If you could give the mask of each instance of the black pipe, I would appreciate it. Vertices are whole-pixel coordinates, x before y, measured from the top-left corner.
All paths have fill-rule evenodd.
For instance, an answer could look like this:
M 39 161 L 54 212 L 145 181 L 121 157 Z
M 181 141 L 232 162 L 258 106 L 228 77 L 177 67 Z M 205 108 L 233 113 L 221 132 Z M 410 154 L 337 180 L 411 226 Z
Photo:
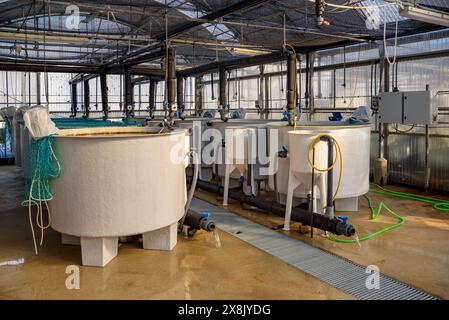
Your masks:
M 226 70 L 224 67 L 220 67 L 219 72 L 219 107 L 220 117 L 222 121 L 227 121 L 225 114 L 227 110 L 228 106 L 227 96 L 226 91 L 227 93 L 227 85 Z
M 184 78 L 182 77 L 178 77 L 177 80 L 177 105 L 179 112 L 180 110 L 181 115 L 183 114 L 185 109 L 184 100 Z
M 331 169 L 327 171 L 327 195 L 326 212 L 326 216 L 331 219 L 335 218 L 334 217 L 333 191 L 333 169 Z M 327 142 L 328 146 L 328 167 L 331 168 L 333 164 L 334 160 L 334 141 L 332 137 L 327 136 L 323 136 L 320 140 Z
M 71 103 L 71 113 L 70 117 L 76 117 L 77 113 L 77 87 L 76 83 L 75 83 L 71 85 L 71 98 L 72 96 Z
M 107 81 L 107 76 L 105 73 L 101 73 L 103 74 L 100 74 L 100 85 L 101 91 L 102 105 L 103 117 L 104 119 L 108 119 L 109 111 L 108 92 Z
M 84 118 L 89 118 L 90 108 L 90 91 L 89 80 L 85 80 L 83 83 L 84 87 Z
M 132 82 L 130 69 L 128 68 L 124 68 L 124 100 L 125 106 L 124 104 L 126 118 L 128 118 L 134 116 L 134 98 Z
M 167 73 L 167 85 L 166 83 L 167 93 L 168 113 L 170 122 L 173 118 L 173 115 L 177 108 L 175 104 L 176 102 L 176 90 L 177 92 L 176 83 L 176 53 L 174 49 L 169 47 L 167 57 L 168 55 L 168 60 L 165 67 L 168 68 Z
M 211 232 L 215 230 L 215 223 L 202 215 L 196 212 L 189 210 L 184 220 L 184 225 L 196 230 L 204 230 L 208 232 Z
M 323 215 L 315 213 L 299 208 L 293 208 L 291 215 L 292 220 L 300 223 L 331 232 L 337 235 L 352 236 L 355 234 L 355 228 L 351 225 L 334 218 L 330 219 Z M 252 206 L 277 215 L 281 217 L 285 217 L 285 206 L 282 205 L 276 202 L 263 199 L 253 196 L 248 196 L 241 192 L 233 189 L 230 189 L 228 194 L 229 198 L 245 203 Z M 197 187 L 203 190 L 221 195 L 223 195 L 223 187 L 200 180 L 198 180 Z M 191 179 L 188 176 L 187 180 L 190 184 Z
M 287 110 L 290 114 L 289 119 L 290 125 L 293 125 L 294 121 L 293 117 L 293 113 L 296 106 L 295 96 L 296 84 L 296 74 L 297 70 L 296 61 L 296 56 L 294 53 L 290 53 L 288 57 L 287 70 Z
M 156 109 L 156 97 L 157 85 L 157 81 L 153 80 L 150 80 L 149 93 L 149 115 L 152 120 L 154 117 L 154 112 Z

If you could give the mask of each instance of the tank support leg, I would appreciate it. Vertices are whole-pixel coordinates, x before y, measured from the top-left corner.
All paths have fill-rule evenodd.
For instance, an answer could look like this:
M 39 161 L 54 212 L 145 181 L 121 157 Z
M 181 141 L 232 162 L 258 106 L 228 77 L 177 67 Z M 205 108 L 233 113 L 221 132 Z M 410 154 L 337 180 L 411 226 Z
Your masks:
M 143 248 L 151 250 L 163 250 L 168 251 L 172 250 L 175 246 L 177 242 L 177 223 L 176 223 L 169 226 L 156 230 L 144 233 L 142 235 Z
M 93 238 L 89 237 L 81 237 L 82 264 L 85 266 L 90 266 L 103 267 L 113 259 L 117 255 L 118 249 L 118 237 Z

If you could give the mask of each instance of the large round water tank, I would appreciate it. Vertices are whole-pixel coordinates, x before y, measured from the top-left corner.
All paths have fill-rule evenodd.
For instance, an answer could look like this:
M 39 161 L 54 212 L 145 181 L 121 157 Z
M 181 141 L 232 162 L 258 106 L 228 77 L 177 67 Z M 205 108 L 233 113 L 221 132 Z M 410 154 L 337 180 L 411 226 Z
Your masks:
M 291 131 L 288 133 L 289 139 L 289 148 L 290 168 L 292 172 L 299 173 L 312 173 L 312 168 L 309 162 L 309 157 L 316 168 L 324 169 L 328 167 L 328 152 L 326 143 L 323 141 L 318 142 L 315 146 L 314 156 L 309 154 L 309 147 L 317 136 L 317 133 L 304 131 Z
M 54 198 L 50 203 L 52 219 L 51 227 L 63 234 L 84 237 L 111 237 L 132 235 L 157 230 L 175 223 L 183 216 L 186 199 L 185 164 L 185 130 L 177 130 L 167 133 L 158 134 L 158 130 L 146 127 L 110 127 L 67 130 L 63 130 L 55 138 L 55 150 L 62 167 L 60 178 L 52 180 Z
M 371 124 L 361 125 L 351 125 L 341 122 L 319 121 L 314 122 L 300 122 L 296 131 L 309 133 L 317 135 L 320 132 L 326 131 L 331 135 L 340 143 L 343 160 L 343 171 L 341 188 L 336 199 L 352 198 L 365 194 L 369 189 L 370 138 L 371 130 Z M 289 158 L 278 158 L 276 162 L 277 169 L 276 178 L 277 190 L 282 195 L 287 194 L 288 179 L 288 175 L 290 163 Z M 293 129 L 285 122 L 268 123 L 269 135 L 272 130 L 276 130 L 278 137 L 278 144 L 276 147 L 278 151 L 282 150 L 282 147 L 289 148 L 289 133 Z M 308 190 L 299 186 L 294 193 L 295 197 L 302 198 L 306 198 Z M 334 171 L 334 181 L 338 181 L 341 167 L 337 164 Z M 271 185 L 274 189 L 274 179 L 272 179 Z M 335 191 L 336 185 L 333 186 Z

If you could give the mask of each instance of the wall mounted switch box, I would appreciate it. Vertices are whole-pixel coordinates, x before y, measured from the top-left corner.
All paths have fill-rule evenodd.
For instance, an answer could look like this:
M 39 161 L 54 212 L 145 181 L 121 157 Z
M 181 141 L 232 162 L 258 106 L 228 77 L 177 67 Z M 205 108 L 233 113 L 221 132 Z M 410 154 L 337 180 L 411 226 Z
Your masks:
M 385 123 L 412 124 L 418 124 L 429 125 L 435 123 L 437 119 L 438 106 L 442 103 L 442 96 L 438 95 L 438 91 L 410 91 L 408 92 L 385 92 L 379 94 L 379 110 L 380 122 Z

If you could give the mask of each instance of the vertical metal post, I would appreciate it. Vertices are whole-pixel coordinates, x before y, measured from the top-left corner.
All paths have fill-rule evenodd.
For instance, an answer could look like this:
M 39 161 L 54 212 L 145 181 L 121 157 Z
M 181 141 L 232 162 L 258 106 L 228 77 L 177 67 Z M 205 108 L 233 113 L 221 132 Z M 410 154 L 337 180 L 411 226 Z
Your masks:
M 31 106 L 31 72 L 28 72 L 28 104 L 30 108 Z
M 227 120 L 225 116 L 225 114 L 228 108 L 227 95 L 227 85 L 226 70 L 224 67 L 220 66 L 219 71 L 219 107 L 220 117 L 222 121 L 226 121 Z
M 167 90 L 167 96 L 168 118 L 172 121 L 174 112 L 176 112 L 177 108 L 175 103 L 176 101 L 176 53 L 174 49 L 168 47 L 168 61 L 166 62 L 166 66 L 168 74 L 167 85 L 166 84 Z
M 185 79 L 182 77 L 178 77 L 177 80 L 177 106 L 179 111 L 180 111 L 181 117 L 182 119 L 185 108 L 184 95 L 184 89 Z
M 336 69 L 333 70 L 332 86 L 332 90 L 333 104 L 334 109 L 335 109 L 337 105 L 336 98 L 337 97 L 336 90 Z
M 265 118 L 266 112 L 264 109 L 264 81 L 265 83 L 264 70 L 265 70 L 264 65 L 260 65 L 259 68 L 260 74 L 259 72 L 258 83 L 258 96 L 257 105 L 258 109 L 260 112 L 260 118 L 263 119 Z
M 309 70 L 308 75 L 309 79 L 308 80 L 308 90 L 307 88 L 309 99 L 309 109 L 310 107 L 309 114 L 309 120 L 312 120 L 312 117 L 315 112 L 314 107 L 314 92 L 313 87 L 314 69 L 315 53 L 310 51 L 309 55 L 308 70 Z
M 201 116 L 203 109 L 203 89 L 202 78 L 200 77 L 196 77 L 195 80 L 195 113 L 197 116 Z
M 6 71 L 6 105 L 8 108 L 9 104 L 9 73 L 10 72 Z
M 431 170 L 430 165 L 430 139 L 429 126 L 427 123 L 425 126 L 425 150 L 426 148 L 425 155 L 425 182 L 424 184 L 425 188 L 425 192 L 428 192 L 430 183 L 430 174 Z M 429 91 L 429 85 L 426 85 L 426 91 Z
M 270 85 L 271 77 L 267 76 L 264 76 L 264 87 L 265 101 L 265 107 L 264 109 L 265 117 L 263 118 L 267 119 L 269 118 L 270 106 Z
M 309 120 L 311 119 L 310 100 L 309 84 L 310 78 L 310 53 L 309 51 L 306 55 L 306 71 L 305 78 L 306 76 L 305 91 L 305 108 L 307 111 Z
M 131 77 L 131 73 L 129 68 L 125 68 L 124 71 L 124 98 L 125 114 L 126 118 L 133 117 L 134 115 L 134 101 L 133 86 Z
M 150 80 L 149 90 L 149 115 L 152 120 L 154 117 L 154 113 L 156 106 L 155 101 L 156 103 L 156 97 L 157 81 L 153 80 Z
M 77 97 L 78 99 L 77 92 L 77 85 L 76 83 L 72 83 L 71 86 L 71 117 L 76 117 L 77 115 L 77 102 L 78 104 Z M 40 97 L 40 93 L 39 91 L 39 95 Z
M 41 74 L 42 73 L 38 72 L 36 74 L 36 103 L 37 105 L 41 105 Z
M 138 87 L 139 104 L 139 111 L 141 110 L 142 100 L 141 82 L 139 82 Z
M 388 62 L 385 57 L 385 53 L 383 44 L 382 46 L 381 44 L 379 54 L 380 58 L 379 69 L 380 67 L 379 86 L 380 92 L 390 92 L 390 67 Z M 379 120 L 378 129 L 379 133 L 378 148 L 378 154 L 379 158 L 384 158 L 388 160 L 388 135 L 389 131 L 388 124 L 383 124 Z
M 85 80 L 83 81 L 84 89 L 84 113 L 83 117 L 85 118 L 89 118 L 90 108 L 90 91 L 89 80 Z
M 430 170 L 431 172 L 430 163 L 430 142 L 429 125 L 425 125 L 425 146 L 426 150 L 425 155 L 425 191 L 428 192 L 430 183 Z
M 389 139 L 389 125 L 385 123 L 386 124 L 382 124 L 382 128 L 383 134 L 382 132 L 383 138 L 383 157 L 388 160 L 389 158 L 388 137 Z M 390 67 L 388 62 L 384 59 L 384 89 L 383 87 L 384 92 L 389 92 L 390 90 Z
M 296 107 L 295 91 L 296 89 L 296 77 L 297 69 L 296 56 L 293 52 L 288 55 L 287 66 L 287 87 L 286 94 L 287 106 L 287 110 L 289 114 L 289 123 L 292 127 L 294 124 L 294 115 Z
M 104 119 L 108 119 L 109 110 L 108 95 L 107 79 L 107 75 L 105 73 L 101 73 L 103 74 L 100 74 L 100 83 L 101 91 L 102 107 L 103 115 Z

